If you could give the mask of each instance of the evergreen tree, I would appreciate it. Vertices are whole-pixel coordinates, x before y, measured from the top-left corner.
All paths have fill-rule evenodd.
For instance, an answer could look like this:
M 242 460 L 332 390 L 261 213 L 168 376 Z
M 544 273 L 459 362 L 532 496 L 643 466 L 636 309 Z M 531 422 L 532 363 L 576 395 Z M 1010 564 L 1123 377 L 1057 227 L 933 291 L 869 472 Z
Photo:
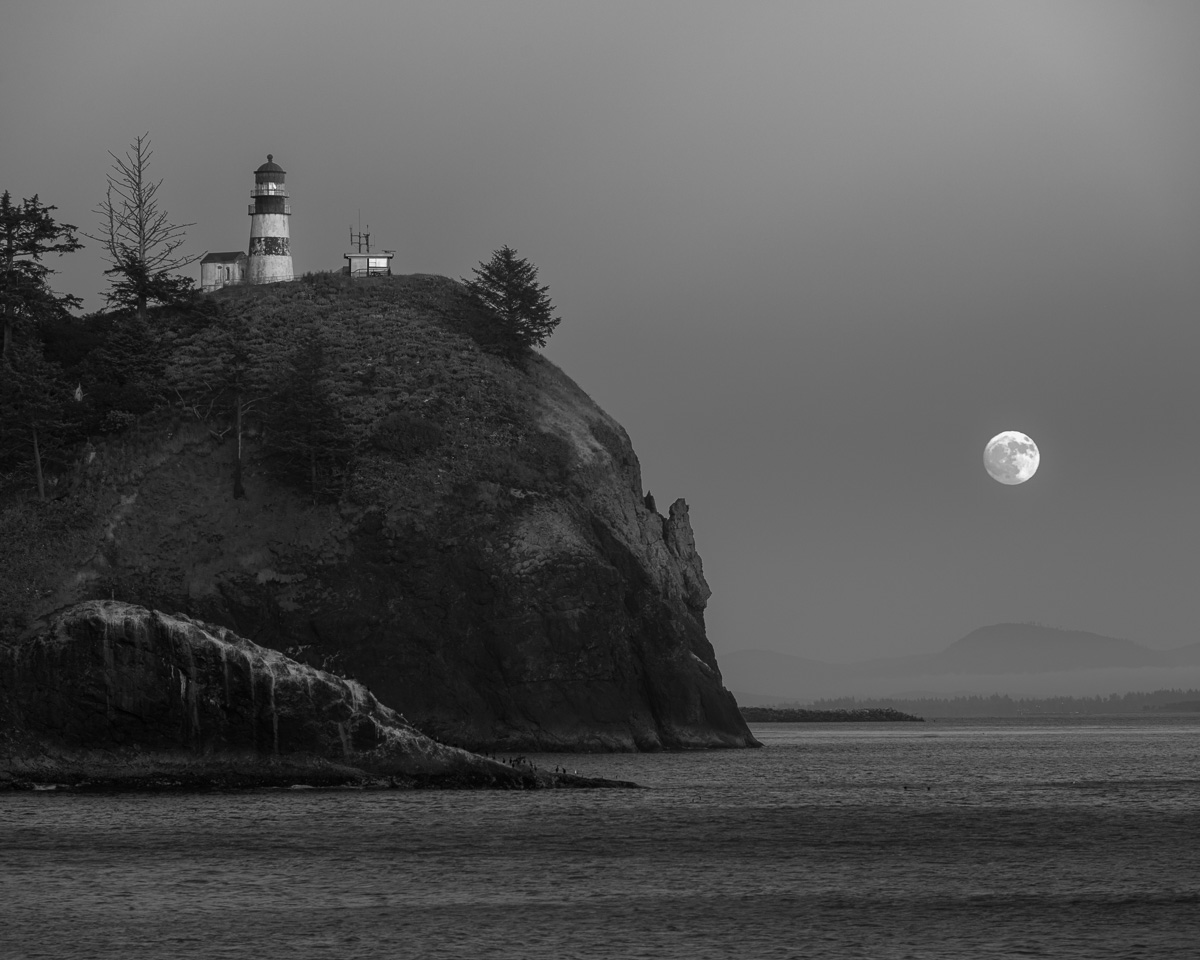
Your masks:
M 47 457 L 57 451 L 68 437 L 71 419 L 67 408 L 75 396 L 66 384 L 62 368 L 44 358 L 40 341 L 36 338 L 18 338 L 11 346 L 3 365 L 3 376 L 0 380 L 0 450 L 9 458 L 33 463 L 38 499 L 46 499 L 45 464 Z
M 299 480 L 310 489 L 314 502 L 339 491 L 344 482 L 353 455 L 353 442 L 337 407 L 338 384 L 333 380 L 320 333 L 314 329 L 307 334 L 287 358 L 271 402 L 265 444 L 277 472 L 288 480 Z
M 78 306 L 79 297 L 56 294 L 49 287 L 48 278 L 53 271 L 42 262 L 45 255 L 52 253 L 60 255 L 77 250 L 82 246 L 75 236 L 75 225 L 56 223 L 51 214 L 57 207 L 41 205 L 37 195 L 15 204 L 7 190 L 0 197 L 0 310 L 3 316 L 3 331 L 0 346 L 0 361 L 7 359 L 19 326 L 29 327 Z
M 103 432 L 116 432 L 129 427 L 163 400 L 166 389 L 163 377 L 166 360 L 163 340 L 158 329 L 135 313 L 112 313 L 92 318 L 94 344 L 84 360 L 75 368 L 88 396 L 87 406 L 94 416 L 91 426 Z
M 80 248 L 73 225 L 56 223 L 51 214 L 55 207 L 42 205 L 36 195 L 16 205 L 7 190 L 0 197 L 0 310 L 4 319 L 0 344 L 0 458 L 9 462 L 33 464 L 39 498 L 45 500 L 46 485 L 44 464 L 47 454 L 66 441 L 70 419 L 68 407 L 72 393 L 60 366 L 46 359 L 41 333 L 46 324 L 65 317 L 69 308 L 80 304 L 76 297 L 54 293 L 47 280 L 53 271 L 42 262 L 47 253 L 63 254 Z
M 220 439 L 233 429 L 236 449 L 233 483 L 234 499 L 244 499 L 243 472 L 244 448 L 248 415 L 262 407 L 269 395 L 277 364 L 272 346 L 253 317 L 242 312 L 220 311 L 211 324 L 196 331 L 176 347 L 165 373 L 166 382 L 174 392 L 184 410 L 211 424 L 226 422 L 225 428 L 210 431 Z
M 510 346 L 517 353 L 531 349 L 534 345 L 543 346 L 561 319 L 552 316 L 554 307 L 547 294 L 548 286 L 537 285 L 537 268 L 526 259 L 518 257 L 517 251 L 506 245 L 494 252 L 490 261 L 480 263 L 473 271 L 475 279 L 463 280 L 474 300 L 494 319 L 501 342 Z
M 122 158 L 112 153 L 114 171 L 108 175 L 106 198 L 95 211 L 101 222 L 99 234 L 90 237 L 103 245 L 110 267 L 105 272 L 113 277 L 107 299 L 110 304 L 135 311 L 141 319 L 146 320 L 148 305 L 154 303 L 173 305 L 184 302 L 193 295 L 193 279 L 172 274 L 204 255 L 181 256 L 177 252 L 185 241 L 185 228 L 195 224 L 176 224 L 170 221 L 166 212 L 159 209 L 157 195 L 163 181 L 150 179 L 148 170 L 151 153 L 149 135 L 138 136 Z

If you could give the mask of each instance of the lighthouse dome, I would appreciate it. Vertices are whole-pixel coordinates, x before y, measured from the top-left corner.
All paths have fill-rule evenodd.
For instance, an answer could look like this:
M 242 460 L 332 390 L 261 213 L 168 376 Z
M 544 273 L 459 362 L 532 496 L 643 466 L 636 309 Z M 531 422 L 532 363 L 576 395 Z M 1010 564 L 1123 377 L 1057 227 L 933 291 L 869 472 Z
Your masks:
M 285 173 L 284 169 L 279 165 L 273 161 L 273 154 L 268 154 L 267 162 L 258 167 L 255 172 L 257 173 L 272 172 Z

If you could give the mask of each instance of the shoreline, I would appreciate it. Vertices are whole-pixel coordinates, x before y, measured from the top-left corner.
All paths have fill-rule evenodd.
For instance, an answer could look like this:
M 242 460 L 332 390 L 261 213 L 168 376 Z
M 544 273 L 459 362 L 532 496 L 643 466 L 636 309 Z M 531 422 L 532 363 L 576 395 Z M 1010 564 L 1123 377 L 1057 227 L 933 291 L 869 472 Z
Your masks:
M 794 723 L 867 722 L 925 722 L 925 718 L 906 713 L 890 708 L 833 709 L 829 710 L 796 708 L 740 707 L 743 718 L 748 722 L 762 723 L 771 722 Z
M 86 755 L 47 756 L 11 755 L 0 762 L 0 792 L 141 793 L 216 793 L 270 790 L 524 790 L 599 788 L 641 789 L 635 782 L 532 770 L 515 769 L 479 756 L 477 768 L 428 773 L 371 771 L 354 765 L 334 763 L 315 757 L 204 759 L 148 756 L 142 753 L 126 757 Z

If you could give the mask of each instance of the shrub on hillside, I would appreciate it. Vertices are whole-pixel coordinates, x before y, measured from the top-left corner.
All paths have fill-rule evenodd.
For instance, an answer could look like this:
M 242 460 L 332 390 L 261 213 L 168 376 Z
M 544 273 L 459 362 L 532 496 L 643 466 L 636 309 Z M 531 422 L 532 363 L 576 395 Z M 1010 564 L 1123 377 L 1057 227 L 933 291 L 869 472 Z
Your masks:
M 404 456 L 416 456 L 427 452 L 437 447 L 442 441 L 445 431 L 440 425 L 430 420 L 398 412 L 387 416 L 377 424 L 372 436 L 372 443 L 379 449 Z

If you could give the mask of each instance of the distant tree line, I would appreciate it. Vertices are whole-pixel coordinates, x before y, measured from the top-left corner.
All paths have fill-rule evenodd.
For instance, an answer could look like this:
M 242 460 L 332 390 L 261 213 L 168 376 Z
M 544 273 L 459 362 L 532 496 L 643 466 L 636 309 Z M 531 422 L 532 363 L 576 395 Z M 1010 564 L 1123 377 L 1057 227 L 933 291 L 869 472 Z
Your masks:
M 947 698 L 836 698 L 817 700 L 808 705 L 811 710 L 833 710 L 891 709 L 918 714 L 925 717 L 999 717 L 1077 715 L 1134 714 L 1173 710 L 1184 712 L 1194 709 L 1192 703 L 1200 700 L 1200 690 L 1162 689 L 1152 692 L 1136 692 L 1087 697 L 1064 696 L 1041 698 L 1014 698 L 1008 695 L 966 696 Z
M 923 722 L 923 718 L 891 708 L 814 709 L 794 708 L 749 707 L 740 707 L 743 718 L 749 722 L 783 722 L 787 723 L 806 722 Z

